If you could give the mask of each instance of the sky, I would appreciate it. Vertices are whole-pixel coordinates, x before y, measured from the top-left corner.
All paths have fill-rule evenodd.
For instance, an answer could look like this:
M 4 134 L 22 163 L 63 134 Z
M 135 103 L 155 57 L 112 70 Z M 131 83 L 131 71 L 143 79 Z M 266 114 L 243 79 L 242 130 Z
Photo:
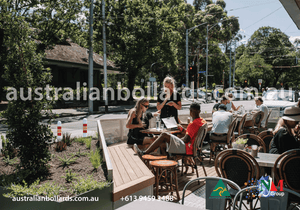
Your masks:
M 300 30 L 298 30 L 295 24 L 288 14 L 279 0 L 224 0 L 226 4 L 225 10 L 228 11 L 228 16 L 234 16 L 239 17 L 240 29 L 240 33 L 244 36 L 243 41 L 247 41 L 256 30 L 264 26 L 268 26 L 280 29 L 283 32 L 289 37 L 292 44 L 295 38 L 300 38 Z M 187 0 L 188 3 L 192 5 L 194 0 Z M 215 2 L 215 0 L 212 1 Z

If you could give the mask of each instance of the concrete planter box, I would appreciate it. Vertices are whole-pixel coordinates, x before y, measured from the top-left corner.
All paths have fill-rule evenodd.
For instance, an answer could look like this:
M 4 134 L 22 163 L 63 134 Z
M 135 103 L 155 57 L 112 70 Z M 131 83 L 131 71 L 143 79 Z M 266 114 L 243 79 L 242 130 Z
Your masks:
M 3 197 L 3 193 L 8 193 L 9 191 L 0 186 L 0 199 L 1 209 L 6 210 L 45 210 L 83 210 L 81 209 L 90 210 L 100 209 L 103 210 L 113 210 L 112 194 L 113 184 L 109 185 L 111 186 L 101 189 L 102 190 L 97 189 L 86 192 L 76 196 L 70 198 L 79 200 L 85 197 L 91 198 L 94 197 L 98 198 L 98 201 L 64 201 L 60 202 L 54 201 L 12 201 L 12 199 Z M 38 199 L 38 197 L 35 198 Z

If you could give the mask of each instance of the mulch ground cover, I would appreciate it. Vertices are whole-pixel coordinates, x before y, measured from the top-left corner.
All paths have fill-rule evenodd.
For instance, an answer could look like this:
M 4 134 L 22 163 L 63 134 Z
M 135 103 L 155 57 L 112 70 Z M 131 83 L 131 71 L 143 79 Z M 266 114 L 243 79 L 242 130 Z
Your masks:
M 89 159 L 88 155 L 83 156 L 79 156 L 76 161 L 68 166 L 64 167 L 62 166 L 61 162 L 58 157 L 64 158 L 69 157 L 76 153 L 80 150 L 80 153 L 90 153 L 91 149 L 87 149 L 85 144 L 82 144 L 74 141 L 71 145 L 66 147 L 66 150 L 59 152 L 55 151 L 55 144 L 51 145 L 49 148 L 51 155 L 51 161 L 48 162 L 50 167 L 49 171 L 50 175 L 46 179 L 41 181 L 40 185 L 44 183 L 49 182 L 57 185 L 58 184 L 62 186 L 66 189 L 70 189 L 71 183 L 67 183 L 65 178 L 61 177 L 66 175 L 66 170 L 71 170 L 72 173 L 76 173 L 78 178 L 81 177 L 87 178 L 90 175 L 99 182 L 102 181 L 106 181 L 106 176 L 105 178 L 104 172 L 101 166 L 95 171 Z M 8 175 L 14 173 L 15 167 L 16 166 L 6 165 L 4 161 L 3 162 L 3 157 L 0 157 L 0 176 L 4 174 Z M 60 197 L 74 196 L 75 195 L 67 190 L 60 191 Z M 92 140 L 92 144 L 91 146 L 92 150 L 96 150 L 96 140 Z

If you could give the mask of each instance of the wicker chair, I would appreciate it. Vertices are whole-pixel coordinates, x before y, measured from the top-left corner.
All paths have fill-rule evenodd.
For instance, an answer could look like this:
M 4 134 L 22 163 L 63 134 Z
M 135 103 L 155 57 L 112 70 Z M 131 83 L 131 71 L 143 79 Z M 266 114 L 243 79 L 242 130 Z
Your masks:
M 300 178 L 299 180 L 300 174 L 300 149 L 294 149 L 287 151 L 280 155 L 275 162 L 273 169 L 273 170 L 275 177 L 275 181 L 276 185 L 278 184 L 279 180 L 283 179 L 288 188 L 289 188 L 294 191 L 300 193 Z
M 247 113 L 245 113 L 239 122 L 238 131 L 239 132 L 234 132 L 235 136 L 239 136 L 243 134 L 243 130 L 247 117 Z
M 209 141 L 210 147 L 210 162 L 212 158 L 216 156 L 215 155 L 217 148 L 218 145 L 223 145 L 223 146 L 227 145 L 229 149 L 230 148 L 232 147 L 232 143 L 234 140 L 235 139 L 234 132 L 235 129 L 237 124 L 237 118 L 235 118 L 231 123 L 229 126 L 228 132 L 226 138 L 226 140 L 211 140 Z
M 248 139 L 247 143 L 246 143 L 248 146 L 255 145 L 261 146 L 262 149 L 265 154 L 267 150 L 266 147 L 266 145 L 262 139 L 257 135 L 253 134 L 244 134 L 242 135 L 237 137 L 237 139 L 239 138 Z
M 268 153 L 270 149 L 271 143 L 272 140 L 274 136 L 272 131 L 266 130 L 261 132 L 258 135 L 264 142 L 266 146 L 266 152 Z
M 272 109 L 270 109 L 267 117 L 265 122 L 265 126 L 261 126 L 260 129 L 264 130 L 268 130 L 268 121 L 272 111 Z
M 205 194 L 204 192 L 197 195 L 198 199 L 205 198 L 205 209 L 216 210 L 225 209 L 226 205 L 226 200 L 224 199 L 211 199 L 210 196 L 213 191 L 220 180 L 224 183 L 225 187 L 224 191 L 222 192 L 226 192 L 229 184 L 234 187 L 240 191 L 241 189 L 236 183 L 231 180 L 219 177 L 200 177 L 189 181 L 184 187 L 182 196 L 182 200 L 181 204 L 184 205 L 185 197 L 185 193 L 191 184 L 192 184 L 197 181 L 205 181 Z M 233 200 L 233 196 L 231 199 Z
M 194 144 L 193 147 L 193 155 L 188 155 L 178 154 L 178 155 L 171 153 L 174 155 L 176 155 L 176 160 L 182 159 L 182 165 L 181 175 L 183 175 L 183 165 L 188 166 L 190 166 L 196 170 L 196 174 L 198 178 L 199 177 L 197 165 L 197 160 L 202 166 L 205 176 L 207 176 L 207 174 L 205 168 L 203 164 L 203 158 L 201 157 L 203 142 L 205 138 L 207 131 L 207 124 L 205 124 L 199 128 L 197 135 L 195 138 Z M 189 163 L 184 159 L 189 158 L 192 160 Z
M 255 159 L 248 153 L 242 150 L 236 149 L 228 149 L 219 153 L 215 160 L 215 169 L 219 177 L 222 177 L 233 181 L 242 188 L 244 188 L 251 185 L 251 184 L 255 184 L 257 179 L 259 179 L 260 171 L 259 165 Z M 232 196 L 236 196 L 234 195 L 239 191 L 231 185 L 232 188 L 228 190 Z M 250 209 L 253 209 L 253 200 L 249 198 L 244 197 L 243 200 L 247 200 L 247 203 L 250 203 Z M 256 205 L 255 203 L 254 209 Z
M 248 127 L 243 127 L 248 130 L 252 133 L 258 134 L 259 132 L 260 127 L 261 129 L 261 121 L 262 121 L 264 117 L 264 113 L 265 112 L 259 111 L 254 114 L 253 115 L 252 122 L 252 126 Z
M 267 198 L 262 197 L 260 198 L 261 208 L 261 209 L 266 210 L 276 210 L 289 209 L 293 209 L 295 210 L 299 208 L 295 207 L 297 208 L 289 208 L 288 205 L 288 197 L 294 196 L 295 197 L 299 200 L 300 200 L 300 194 L 296 192 L 286 188 L 283 188 L 284 194 L 283 196 L 265 197 Z M 236 204 L 234 208 L 232 209 L 236 210 L 236 209 L 240 210 L 245 208 L 242 208 L 242 203 L 240 202 L 236 202 L 239 200 L 237 200 L 240 196 L 244 196 L 244 193 L 248 194 L 251 191 L 255 191 L 257 188 L 257 186 L 250 186 L 239 191 L 235 196 L 233 202 L 234 203 Z

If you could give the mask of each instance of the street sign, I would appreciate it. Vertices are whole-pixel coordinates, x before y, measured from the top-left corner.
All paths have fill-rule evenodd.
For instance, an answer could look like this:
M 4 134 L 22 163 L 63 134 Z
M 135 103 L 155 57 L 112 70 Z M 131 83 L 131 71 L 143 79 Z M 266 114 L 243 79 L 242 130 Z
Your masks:
M 149 80 L 151 82 L 155 82 L 156 80 L 156 78 L 152 77 L 150 77 Z
M 200 71 L 197 73 L 204 73 L 205 75 L 206 71 Z

